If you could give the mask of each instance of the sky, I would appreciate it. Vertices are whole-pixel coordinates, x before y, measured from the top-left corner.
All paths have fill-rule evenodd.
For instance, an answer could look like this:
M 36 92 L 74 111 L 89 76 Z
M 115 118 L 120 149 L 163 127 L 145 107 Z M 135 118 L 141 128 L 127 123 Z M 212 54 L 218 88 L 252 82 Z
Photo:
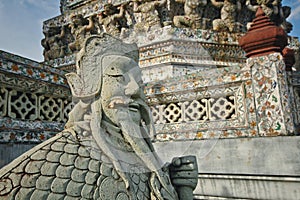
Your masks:
M 60 5 L 60 0 L 0 0 L 0 50 L 6 51 L 15 54 L 40 62 L 44 60 L 42 55 L 43 49 L 41 45 L 41 40 L 43 39 L 42 26 L 43 21 L 54 17 L 60 15 L 59 7 Z M 294 26 L 293 30 L 289 35 L 300 37 L 300 0 L 283 0 L 281 4 L 292 7 L 292 12 L 288 19 Z

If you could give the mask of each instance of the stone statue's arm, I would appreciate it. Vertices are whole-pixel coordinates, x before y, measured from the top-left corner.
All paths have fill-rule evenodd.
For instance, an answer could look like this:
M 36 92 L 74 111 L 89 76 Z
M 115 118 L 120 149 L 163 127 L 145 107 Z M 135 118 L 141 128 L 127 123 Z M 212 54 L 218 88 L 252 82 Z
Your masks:
M 253 5 L 251 4 L 251 0 L 247 0 L 246 3 L 247 8 L 251 11 L 256 12 L 259 7 L 259 5 Z
M 218 7 L 222 7 L 224 4 L 224 2 L 218 2 L 215 0 L 211 0 L 211 2 L 214 6 Z
M 202 0 L 200 4 L 200 5 L 204 5 L 203 6 L 207 5 L 208 1 L 207 3 L 207 0 Z
M 187 1 L 185 0 L 175 0 L 175 2 L 180 3 L 185 3 Z
M 63 26 L 61 28 L 61 32 L 57 37 L 58 39 L 62 39 L 65 35 L 65 28 L 67 27 Z
M 155 5 L 159 6 L 160 7 L 166 4 L 167 0 L 162 0 L 160 1 L 156 1 Z
M 85 28 L 86 31 L 89 31 L 94 28 L 93 14 L 92 16 L 91 14 L 91 17 L 90 15 L 88 19 L 89 23 Z
M 124 10 L 125 5 L 123 3 L 120 7 L 120 12 L 119 13 L 114 15 L 115 18 L 119 18 L 118 19 L 123 17 L 125 12 L 125 8 Z
M 274 0 L 272 3 L 274 14 L 278 14 L 280 9 L 280 2 L 277 1 L 279 0 Z
M 135 0 L 133 2 L 133 12 L 140 12 L 138 5 L 138 2 Z
M 237 9 L 239 12 L 242 8 L 242 5 L 240 0 L 237 0 Z

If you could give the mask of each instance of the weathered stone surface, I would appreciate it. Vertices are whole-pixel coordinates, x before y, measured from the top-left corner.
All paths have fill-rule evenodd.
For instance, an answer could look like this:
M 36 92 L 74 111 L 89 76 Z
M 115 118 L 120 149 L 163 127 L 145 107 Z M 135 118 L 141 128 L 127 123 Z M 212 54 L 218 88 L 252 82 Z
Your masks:
M 86 147 L 82 146 L 80 146 L 78 152 L 79 155 L 83 157 L 90 157 L 90 153 L 87 149 Z
M 45 162 L 41 168 L 41 174 L 47 176 L 52 176 L 56 175 L 56 171 L 58 167 L 59 163 Z
M 53 181 L 51 185 L 51 191 L 53 191 L 55 193 L 65 194 L 66 190 L 66 188 L 68 184 L 70 181 L 70 179 L 64 179 L 56 177 Z
M 90 159 L 91 158 L 87 158 L 79 156 L 75 159 L 74 166 L 77 168 L 83 170 L 87 170 L 89 165 Z
M 99 176 L 99 172 L 97 173 L 93 173 L 95 172 L 88 171 L 85 177 L 85 181 L 87 184 L 94 185 L 97 183 L 97 180 Z
M 69 196 L 76 197 L 80 197 L 82 188 L 84 184 L 85 183 L 79 183 L 72 180 L 68 183 L 66 190 L 66 191 Z
M 87 199 L 91 199 L 93 198 L 93 194 L 96 187 L 93 183 L 93 185 L 85 184 L 82 189 L 81 191 L 81 195 L 82 197 Z
M 68 144 L 64 146 L 64 152 L 71 154 L 77 154 L 78 152 L 79 145 L 77 144 Z
M 63 152 L 64 150 L 65 143 L 61 142 L 56 142 L 52 144 L 51 147 L 52 150 L 55 151 L 59 152 Z
M 97 172 L 95 173 L 99 172 L 101 163 L 97 160 L 91 159 L 93 160 L 90 160 L 89 164 L 88 169 L 93 172 Z
M 46 155 L 47 155 L 49 151 L 45 150 L 40 150 L 38 151 L 31 156 L 32 161 L 33 160 L 38 160 L 36 161 L 40 160 L 44 160 Z
M 72 180 L 76 182 L 82 183 L 85 182 L 85 178 L 86 176 L 87 170 L 76 169 L 76 168 L 72 171 L 71 178 Z
M 47 161 L 55 163 L 59 163 L 60 159 L 60 158 L 63 153 L 62 151 L 59 152 L 55 151 L 51 151 L 47 154 L 46 159 Z
M 40 175 L 38 174 L 27 174 L 23 175 L 23 176 L 21 180 L 21 183 L 20 183 L 22 187 L 28 188 L 32 188 L 35 187 L 35 184 Z
M 47 191 L 35 189 L 30 198 L 30 200 L 39 199 L 47 199 L 48 195 L 49 197 L 50 191 Z
M 71 174 L 75 167 L 74 166 L 74 165 L 67 166 L 61 165 L 59 165 L 56 171 L 56 176 L 60 178 L 66 178 L 70 179 L 71 178 Z
M 67 166 L 71 166 L 72 165 L 73 167 L 74 163 L 75 159 L 76 159 L 77 155 L 70 154 L 66 153 L 63 153 L 60 158 L 60 164 Z
M 51 185 L 55 177 L 56 176 L 39 176 L 39 177 L 35 184 L 36 184 L 35 187 L 40 190 L 49 191 L 50 191 L 51 187 Z
M 39 173 L 41 168 L 45 161 L 44 160 L 38 161 L 36 161 L 32 160 L 34 161 L 29 161 L 25 168 L 25 172 L 28 173 L 32 174 L 37 173 Z

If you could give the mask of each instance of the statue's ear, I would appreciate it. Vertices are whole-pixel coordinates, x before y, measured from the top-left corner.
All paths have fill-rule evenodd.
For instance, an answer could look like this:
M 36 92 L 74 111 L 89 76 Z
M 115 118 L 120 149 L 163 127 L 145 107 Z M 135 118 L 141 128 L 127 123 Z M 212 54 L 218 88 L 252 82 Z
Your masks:
M 101 90 L 102 81 L 103 65 L 102 61 L 103 57 L 110 55 L 119 56 L 123 56 L 128 57 L 129 60 L 132 59 L 138 62 L 138 55 L 139 57 L 138 49 L 136 44 L 131 44 L 123 43 L 122 41 L 107 34 L 97 35 L 88 37 L 85 41 L 82 49 L 78 53 L 76 59 L 76 63 L 77 73 L 70 73 L 67 78 L 74 96 L 82 98 L 90 98 L 99 94 Z
M 83 86 L 84 88 L 83 83 L 81 79 L 78 75 L 78 74 L 71 72 L 73 73 L 70 73 L 66 74 L 66 78 L 71 89 L 71 91 L 74 97 L 75 96 L 80 96 L 80 95 L 82 92 Z

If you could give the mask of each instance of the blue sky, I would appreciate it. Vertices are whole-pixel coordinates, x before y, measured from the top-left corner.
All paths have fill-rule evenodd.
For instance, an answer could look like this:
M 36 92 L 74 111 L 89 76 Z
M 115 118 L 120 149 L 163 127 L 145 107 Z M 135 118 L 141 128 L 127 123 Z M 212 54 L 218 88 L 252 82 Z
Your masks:
M 0 0 L 0 49 L 6 51 L 22 56 L 38 61 L 43 61 L 43 54 L 42 56 L 43 49 L 40 42 L 43 37 L 42 30 L 42 22 L 60 14 L 59 8 L 60 0 Z M 290 35 L 300 37 L 300 0 L 283 0 L 283 5 L 292 6 L 292 13 L 288 19 L 294 24 L 294 29 Z

